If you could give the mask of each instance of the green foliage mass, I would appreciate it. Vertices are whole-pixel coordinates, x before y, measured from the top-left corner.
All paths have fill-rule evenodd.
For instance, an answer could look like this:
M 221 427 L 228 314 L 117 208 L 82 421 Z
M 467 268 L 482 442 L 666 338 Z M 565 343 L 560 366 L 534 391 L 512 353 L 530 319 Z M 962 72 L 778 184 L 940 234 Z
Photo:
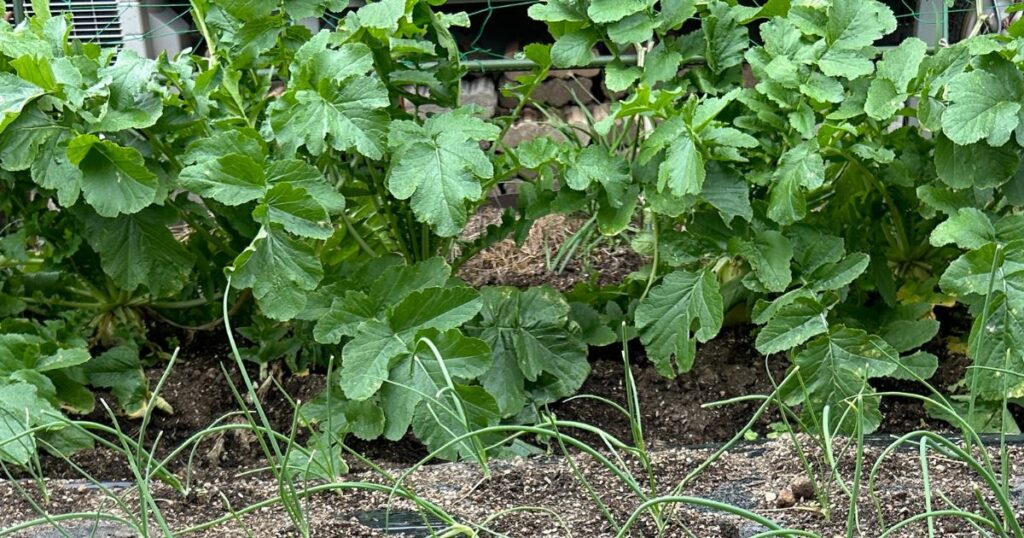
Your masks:
M 975 318 L 967 346 L 973 364 L 962 387 L 977 404 L 976 424 L 993 424 L 980 412 L 1000 400 L 1024 397 L 1023 261 L 1020 106 L 1024 97 L 1019 24 L 1002 36 L 982 36 L 933 50 L 914 38 L 882 52 L 874 43 L 897 28 L 892 10 L 876 0 L 768 1 L 755 8 L 721 0 L 546 0 L 529 7 L 530 16 L 547 24 L 554 44 L 529 44 L 522 55 L 534 65 L 502 90 L 517 103 L 510 115 L 489 119 L 458 103 L 463 68 L 451 28 L 469 21 L 420 0 L 383 0 L 345 11 L 336 28 L 314 34 L 297 21 L 345 7 L 335 0 L 294 2 L 193 1 L 193 14 L 204 41 L 201 49 L 155 60 L 70 39 L 70 19 L 41 12 L 16 28 L 0 25 L 0 312 L 0 411 L 20 419 L 0 424 L 0 457 L 22 463 L 35 448 L 26 428 L 44 429 L 50 447 L 76 448 L 76 438 L 60 426 L 59 412 L 87 413 L 93 404 L 89 387 L 109 388 L 125 413 L 138 414 L 149 393 L 139 357 L 153 354 L 145 332 L 150 321 L 201 329 L 219 325 L 219 299 L 228 293 L 250 343 L 245 357 L 261 365 L 282 357 L 295 372 L 335 365 L 323 395 L 303 406 L 301 421 L 327 437 L 313 436 L 310 454 L 345 436 L 398 439 L 411 432 L 447 459 L 479 454 L 480 447 L 451 440 L 486 425 L 537 419 L 545 405 L 577 392 L 589 373 L 587 346 L 637 338 L 661 373 L 672 378 L 692 368 L 699 347 L 736 318 L 757 324 L 756 349 L 763 354 L 786 353 L 792 364 L 784 399 L 801 407 L 803 428 L 817 429 L 827 408 L 840 431 L 855 431 L 854 415 L 868 432 L 882 420 L 871 378 L 927 379 L 937 368 L 937 357 L 921 350 L 937 333 L 936 309 L 963 302 Z M 589 279 L 564 295 L 548 287 L 471 289 L 452 275 L 469 256 L 504 238 L 523 240 L 536 218 L 552 213 L 585 213 L 596 240 L 627 242 L 650 263 L 618 285 L 600 287 Z M 564 143 L 545 137 L 509 148 L 503 136 L 526 107 L 544 108 L 531 95 L 552 69 L 587 65 L 599 48 L 611 52 L 604 83 L 621 95 L 605 118 L 574 128 L 554 121 Z M 462 232 L 496 184 L 520 177 L 519 205 L 474 239 Z M 526 444 L 514 443 L 494 450 L 521 453 Z

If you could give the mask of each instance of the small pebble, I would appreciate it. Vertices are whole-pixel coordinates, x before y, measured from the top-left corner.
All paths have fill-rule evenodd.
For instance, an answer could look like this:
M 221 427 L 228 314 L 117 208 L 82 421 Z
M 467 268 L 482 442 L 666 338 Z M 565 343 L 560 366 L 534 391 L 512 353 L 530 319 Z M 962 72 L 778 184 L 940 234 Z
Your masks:
M 796 499 L 792 490 L 788 486 L 779 491 L 776 501 L 776 506 L 779 508 L 788 508 L 794 506 L 796 503 Z

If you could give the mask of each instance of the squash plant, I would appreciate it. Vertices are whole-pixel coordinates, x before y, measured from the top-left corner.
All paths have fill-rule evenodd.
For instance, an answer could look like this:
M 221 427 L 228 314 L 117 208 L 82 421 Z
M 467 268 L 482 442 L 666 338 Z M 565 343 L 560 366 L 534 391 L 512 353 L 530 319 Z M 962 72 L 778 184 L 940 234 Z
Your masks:
M 230 312 L 253 319 L 241 332 L 256 340 L 246 354 L 261 364 L 283 355 L 299 372 L 337 357 L 340 370 L 327 394 L 339 390 L 338 406 L 358 410 L 361 420 L 331 421 L 343 433 L 400 438 L 410 427 L 432 447 L 459 430 L 445 421 L 481 426 L 515 415 L 529 402 L 538 405 L 575 392 L 588 374 L 584 347 L 564 299 L 550 289 L 530 294 L 512 311 L 493 305 L 514 290 L 479 293 L 450 278 L 452 252 L 470 253 L 527 226 L 533 218 L 510 218 L 475 242 L 461 242 L 459 233 L 493 186 L 519 169 L 496 144 L 515 116 L 486 122 L 458 104 L 460 60 L 448 27 L 469 22 L 464 14 L 442 14 L 421 1 L 385 0 L 349 12 L 335 29 L 312 34 L 299 20 L 343 7 L 335 2 L 193 2 L 193 15 L 204 38 L 203 51 L 153 59 L 69 40 L 69 18 L 49 16 L 44 5 L 22 26 L 0 28 L 0 86 L 3 96 L 0 147 L 5 222 L 1 304 L 6 314 L 30 320 L 62 318 L 95 345 L 126 351 L 144 338 L 146 323 L 155 319 L 192 329 L 217 327 L 217 300 L 236 288 Z M 441 381 L 452 391 L 448 402 L 471 414 L 454 418 L 433 408 Z M 479 386 L 484 375 L 497 383 L 506 374 L 517 380 L 502 387 L 515 395 L 499 399 Z M 563 354 L 574 364 L 571 380 L 559 377 Z M 444 378 L 421 376 L 444 360 Z M 109 386 L 110 380 L 76 377 L 94 386 Z M 471 337 L 459 328 L 479 316 Z M 321 414 L 303 412 L 311 425 Z M 421 114 L 423 104 L 443 112 Z
M 325 393 L 300 410 L 318 453 L 351 435 L 399 439 L 411 431 L 432 449 L 483 425 L 535 419 L 542 405 L 577 392 L 588 373 L 586 345 L 611 343 L 627 321 L 660 372 L 671 378 L 692 368 L 698 344 L 716 336 L 727 315 L 758 324 L 757 350 L 788 353 L 795 373 L 782 389 L 786 402 L 802 405 L 804 428 L 818 429 L 827 406 L 840 430 L 853 431 L 848 405 L 859 401 L 868 432 L 881 421 L 871 378 L 927 379 L 938 365 L 936 357 L 919 349 L 939 331 L 933 309 L 958 299 L 975 315 L 964 405 L 974 423 L 1010 430 L 1004 401 L 1022 396 L 1015 300 L 1017 254 L 1022 81 L 1017 50 L 1019 28 L 932 51 L 915 38 L 883 52 L 873 45 L 897 26 L 891 10 L 875 0 L 771 0 L 756 8 L 722 0 L 547 0 L 530 7 L 530 15 L 548 24 L 554 43 L 528 45 L 523 53 L 535 66 L 503 90 L 519 103 L 510 116 L 486 120 L 459 104 L 460 57 L 449 28 L 469 23 L 466 15 L 442 13 L 423 0 L 380 0 L 347 12 L 336 28 L 314 33 L 296 21 L 345 7 L 334 0 L 311 2 L 196 0 L 191 8 L 204 41 L 201 50 L 153 60 L 69 40 L 69 19 L 49 16 L 41 1 L 33 18 L 14 29 L 0 25 L 0 311 L 12 319 L 1 328 L 18 350 L 0 378 L 0 404 L 19 410 L 30 395 L 53 409 L 86 410 L 86 386 L 111 387 L 129 413 L 147 390 L 135 349 L 149 320 L 216 327 L 224 293 L 236 315 L 247 317 L 248 357 L 263 364 L 284 355 L 293 370 L 333 365 Z M 495 240 L 522 236 L 546 212 L 590 212 L 600 234 L 626 238 L 652 262 L 614 291 L 583 284 L 566 299 L 548 287 L 472 289 L 451 276 L 453 267 Z M 562 144 L 542 138 L 509 149 L 502 138 L 551 69 L 585 66 L 601 48 L 615 57 L 604 73 L 607 88 L 626 93 L 587 134 Z M 519 207 L 475 241 L 462 241 L 461 230 L 497 182 L 523 175 Z M 498 439 L 478 439 L 448 447 L 443 457 L 480 457 Z M 83 354 L 87 340 L 110 351 L 90 360 Z M 69 335 L 46 331 L 59 319 Z M 23 461 L 24 450 L 2 457 Z
M 833 427 L 853 431 L 848 406 L 860 402 L 865 432 L 876 428 L 881 418 L 870 378 L 889 377 L 917 380 L 928 378 L 938 366 L 936 357 L 919 349 L 939 331 L 932 311 L 957 299 L 971 305 L 976 317 L 968 352 L 974 363 L 966 381 L 971 420 L 983 428 L 1016 429 L 997 404 L 1020 396 L 1021 369 L 1010 279 L 1003 283 L 1001 268 L 1012 269 L 1020 156 L 1020 70 L 1016 48 L 1020 27 L 1005 36 L 981 36 L 933 51 L 915 37 L 883 52 L 873 44 L 897 27 L 892 10 L 877 1 L 769 2 L 754 8 L 720 0 L 625 2 L 548 0 L 529 9 L 535 19 L 545 21 L 556 39 L 549 58 L 556 68 L 587 64 L 598 45 L 616 56 L 604 75 L 609 90 L 628 92 L 595 131 L 593 144 L 573 151 L 550 151 L 549 161 L 570 187 L 589 198 L 606 233 L 619 233 L 629 221 L 641 218 L 644 230 L 631 239 L 637 251 L 652 256 L 639 297 L 627 304 L 649 357 L 669 378 L 692 368 L 697 344 L 715 337 L 727 313 L 760 324 L 755 346 L 763 353 L 788 352 L 796 372 L 781 390 L 788 404 L 802 404 L 804 428 L 819 429 L 824 408 L 833 408 Z M 955 245 L 972 251 L 955 261 Z

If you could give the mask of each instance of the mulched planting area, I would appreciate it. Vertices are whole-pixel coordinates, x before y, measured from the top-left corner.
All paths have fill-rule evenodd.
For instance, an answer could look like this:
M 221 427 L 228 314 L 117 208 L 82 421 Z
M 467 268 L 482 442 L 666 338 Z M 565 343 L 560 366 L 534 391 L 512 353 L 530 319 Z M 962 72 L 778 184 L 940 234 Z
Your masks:
M 770 393 L 789 365 L 785 356 L 762 357 L 753 349 L 753 326 L 727 326 L 715 340 L 700 346 L 693 370 L 671 380 L 659 375 L 637 347 L 628 353 L 643 413 L 644 434 L 653 459 L 659 494 L 664 494 L 711 454 L 715 444 L 730 440 L 749 421 L 757 403 L 705 408 L 706 403 L 739 396 Z M 406 484 L 466 524 L 482 525 L 510 536 L 612 536 L 616 533 L 556 447 L 547 447 L 549 456 L 492 462 L 489 478 L 472 464 L 433 463 L 415 472 Z M 717 500 L 757 512 L 785 526 L 813 530 L 825 536 L 846 535 L 848 499 L 831 483 L 829 517 L 814 499 L 794 497 L 794 505 L 778 506 L 790 483 L 807 478 L 788 435 L 776 440 L 740 445 L 700 475 L 682 494 Z M 278 487 L 266 473 L 240 475 L 263 464 L 263 453 L 251 433 L 236 431 L 205 438 L 191 455 L 173 461 L 170 468 L 193 484 L 186 498 L 158 483 L 153 488 L 171 528 L 178 531 L 213 520 L 278 495 Z M 185 344 L 161 394 L 175 413 L 154 415 L 147 438 L 161 437 L 159 454 L 164 454 L 210 424 L 238 410 L 221 367 L 241 385 L 224 335 L 215 332 L 177 336 Z M 545 282 L 567 290 L 586 276 L 586 263 L 604 267 L 600 278 L 618 282 L 642 263 L 622 245 L 600 245 L 587 260 L 573 260 L 560 275 L 551 273 L 546 258 L 580 223 L 567 217 L 548 217 L 520 247 L 509 241 L 493 246 L 464 264 L 459 275 L 474 285 L 533 285 Z M 42 455 L 48 500 L 26 473 L 17 474 L 20 486 L 51 514 L 94 510 L 115 511 L 113 503 L 81 477 L 83 472 L 116 488 L 131 508 L 135 504 L 127 464 L 112 451 L 96 449 L 75 454 L 69 460 Z M 408 529 L 423 525 L 409 502 L 361 491 L 334 491 L 310 496 L 307 506 L 313 536 L 378 536 L 383 516 L 375 511 L 390 507 L 398 521 L 411 518 Z M 885 464 L 877 489 L 886 523 L 923 511 L 921 475 L 917 451 L 901 451 Z M 261 382 L 262 401 L 276 430 L 288 432 L 295 411 L 288 399 L 308 401 L 323 389 L 323 374 L 291 375 L 274 366 L 269 371 L 290 397 L 286 399 L 269 379 Z M 707 509 L 682 508 L 667 536 L 753 536 L 764 528 Z M 591 350 L 592 373 L 579 393 L 601 396 L 622 403 L 625 394 L 622 347 L 610 346 Z M 588 456 L 574 455 L 574 462 L 621 524 L 640 503 L 637 496 Z M 630 440 L 629 422 L 617 411 L 595 399 L 577 398 L 550 407 L 557 418 L 595 425 L 620 438 Z M 288 536 L 294 531 L 281 505 L 269 505 L 242 518 L 196 534 L 208 536 Z M 396 443 L 350 439 L 351 447 L 394 474 L 417 463 L 427 452 L 412 438 Z M 935 457 L 932 466 L 932 486 L 968 511 L 974 506 L 973 485 L 981 483 L 963 464 Z M 918 401 L 889 398 L 882 402 L 884 417 L 879 434 L 903 433 L 920 428 L 948 433 L 947 425 L 929 418 Z M 963 377 L 966 359 L 955 352 L 962 336 L 939 337 L 926 348 L 940 358 L 940 369 L 931 383 L 945 390 Z M 0 482 L 0 529 L 38 516 L 12 482 Z M 878 536 L 880 525 L 871 502 L 863 496 L 857 532 L 861 536 Z M 70 536 L 131 536 L 116 525 L 78 524 Z M 1022 449 L 1014 446 L 1010 452 L 1018 511 L 1024 489 Z M 962 521 L 939 520 L 937 530 L 939 536 L 974 536 Z M 344 480 L 382 483 L 382 478 L 351 458 L 352 471 Z M 922 390 L 910 383 L 880 380 L 876 389 L 915 392 Z M 763 440 L 779 416 L 769 411 L 754 426 Z M 953 313 L 942 325 L 958 335 L 967 332 L 960 315 Z M 655 531 L 650 517 L 642 517 L 632 536 L 651 536 Z M 841 453 L 843 477 L 852 477 L 853 463 L 850 450 Z M 811 461 L 821 460 L 808 438 L 800 437 Z M 566 431 L 599 448 L 600 440 L 592 434 Z M 121 425 L 129 435 L 137 435 L 138 422 L 124 419 Z M 23 533 L 27 536 L 64 536 L 41 528 Z M 159 364 L 147 372 L 154 386 L 163 372 Z M 897 536 L 917 536 L 924 524 L 911 526 Z M 869 466 L 881 448 L 873 444 L 865 453 Z M 109 422 L 99 410 L 85 419 Z M 496 210 L 483 215 L 493 221 L 501 214 Z M 1019 421 L 1024 418 L 1019 408 L 1011 409 Z M 243 422 L 236 414 L 222 420 Z M 528 505 L 532 510 L 503 512 Z

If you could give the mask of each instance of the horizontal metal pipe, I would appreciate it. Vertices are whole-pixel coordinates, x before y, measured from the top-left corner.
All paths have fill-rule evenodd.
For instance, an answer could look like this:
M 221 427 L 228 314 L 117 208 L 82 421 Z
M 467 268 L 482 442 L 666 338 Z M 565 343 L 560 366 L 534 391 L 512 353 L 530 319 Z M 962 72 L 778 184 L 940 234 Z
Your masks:
M 506 58 L 498 59 L 462 59 L 462 64 L 468 71 L 481 73 L 529 70 L 536 65 L 529 59 Z M 606 66 L 617 58 L 611 55 L 599 55 L 586 65 L 566 68 L 570 70 L 579 70 Z M 636 55 L 622 55 L 618 59 L 628 66 L 636 65 L 637 59 Z

